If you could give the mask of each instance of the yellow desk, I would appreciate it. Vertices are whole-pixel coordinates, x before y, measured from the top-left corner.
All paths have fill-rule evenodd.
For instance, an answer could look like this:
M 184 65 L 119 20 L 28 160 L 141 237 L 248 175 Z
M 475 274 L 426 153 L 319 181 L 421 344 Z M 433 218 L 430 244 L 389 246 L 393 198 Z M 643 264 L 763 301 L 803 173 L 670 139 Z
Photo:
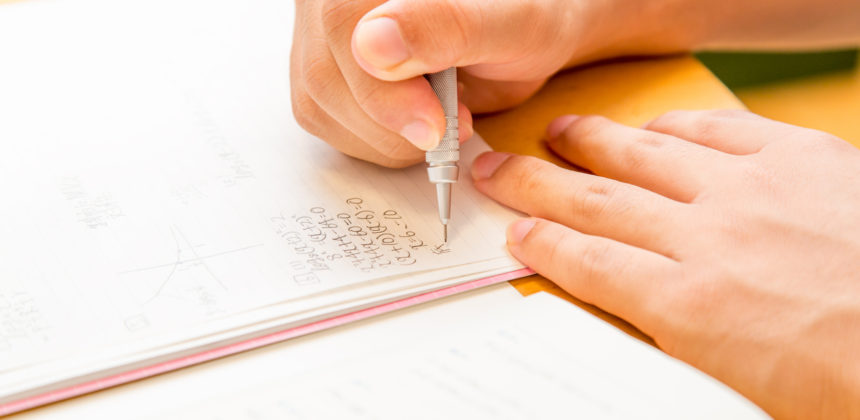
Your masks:
M 743 104 L 698 61 L 688 56 L 644 60 L 627 60 L 595 65 L 557 75 L 533 98 L 513 110 L 478 118 L 475 122 L 476 131 L 496 150 L 537 156 L 560 164 L 564 164 L 544 146 L 545 128 L 555 117 L 566 114 L 600 114 L 629 125 L 639 125 L 667 111 L 675 109 L 700 109 L 743 108 Z M 623 320 L 606 313 L 571 296 L 539 275 L 511 282 L 524 296 L 543 290 L 564 298 L 617 326 L 632 335 L 652 344 L 652 340 Z
M 750 110 L 766 117 L 805 127 L 814 128 L 834 134 L 860 147 L 860 66 L 853 70 L 815 76 L 784 82 L 741 89 L 736 92 L 738 96 Z
M 702 65 L 690 57 L 668 58 L 618 62 L 597 65 L 557 76 L 539 94 L 517 109 L 476 119 L 476 130 L 497 150 L 533 155 L 564 164 L 543 145 L 544 130 L 552 119 L 563 114 L 600 114 L 630 125 L 638 125 L 668 110 L 679 109 L 747 108 L 768 118 L 833 133 L 860 148 L 860 67 L 852 71 L 834 73 L 739 90 L 736 98 Z M 512 282 L 523 295 L 546 291 L 566 299 L 610 322 L 634 336 L 652 344 L 652 340 L 625 322 L 575 298 L 539 275 Z

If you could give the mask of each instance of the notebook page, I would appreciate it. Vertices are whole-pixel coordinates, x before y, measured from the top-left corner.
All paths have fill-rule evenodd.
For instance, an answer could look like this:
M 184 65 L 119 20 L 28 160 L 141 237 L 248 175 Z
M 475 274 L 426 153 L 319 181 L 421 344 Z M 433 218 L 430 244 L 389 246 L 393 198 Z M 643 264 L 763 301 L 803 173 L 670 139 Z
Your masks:
M 433 190 L 422 167 L 393 171 L 348 158 L 301 130 L 291 116 L 288 77 L 293 14 L 291 1 L 212 2 L 197 0 L 126 2 L 103 0 L 38 0 L 4 5 L 0 18 L 0 127 L 0 184 L 6 204 L 0 224 L 0 279 L 0 399 L 42 382 L 79 373 L 98 365 L 120 365 L 139 358 L 150 349 L 177 350 L 198 344 L 192 340 L 258 323 L 278 324 L 285 317 L 298 320 L 312 308 L 367 304 L 378 296 L 394 297 L 521 267 L 504 251 L 504 227 L 516 215 L 476 193 L 465 174 L 455 189 L 450 244 L 441 244 Z M 464 147 L 464 165 L 487 146 L 477 138 Z M 35 383 L 33 372 L 43 372 Z
M 308 336 L 302 337 L 136 382 L 12 416 L 14 420 L 59 419 L 113 419 L 130 417 L 128 413 L 135 413 L 144 418 L 157 418 L 167 412 L 177 412 L 192 403 L 204 403 L 217 395 L 226 395 L 255 386 L 274 374 L 285 378 L 294 377 L 340 361 L 351 360 L 357 356 L 378 354 L 380 348 L 396 348 L 404 343 L 421 341 L 426 336 L 441 334 L 467 320 L 480 318 L 501 308 L 507 307 L 523 299 L 522 295 L 508 284 L 502 283 L 452 296 L 392 313 L 374 317 Z
M 634 418 L 760 419 L 769 418 L 754 405 L 715 380 L 637 340 L 559 298 L 543 293 L 503 306 L 497 305 L 441 331 L 430 329 L 423 339 L 391 345 L 376 353 L 365 353 L 336 364 L 324 365 L 299 375 L 281 374 L 276 369 L 210 399 L 187 405 L 183 410 L 167 410 L 158 418 L 239 419 L 397 418 L 432 419 L 451 417 L 504 419 L 547 418 L 625 419 Z M 283 348 L 279 363 L 289 363 L 291 350 Z

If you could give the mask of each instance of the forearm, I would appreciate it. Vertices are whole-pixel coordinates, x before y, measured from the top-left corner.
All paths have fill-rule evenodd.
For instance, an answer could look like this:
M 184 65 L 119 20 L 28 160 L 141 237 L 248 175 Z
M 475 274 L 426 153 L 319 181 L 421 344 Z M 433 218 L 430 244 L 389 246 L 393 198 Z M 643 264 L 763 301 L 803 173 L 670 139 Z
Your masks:
M 794 49 L 833 48 L 860 45 L 860 0 L 721 0 L 604 0 L 600 2 L 593 0 L 582 0 L 573 4 L 583 13 L 576 14 L 571 25 L 585 28 L 571 44 L 575 46 L 567 66 L 618 56 L 671 53 L 696 50 L 723 49 Z
M 693 49 L 796 49 L 856 46 L 860 43 L 860 0 L 824 0 L 820 1 L 800 0 L 730 0 L 721 2 L 701 0 L 679 2 L 704 14 L 702 21 L 704 27 L 697 45 L 693 45 Z

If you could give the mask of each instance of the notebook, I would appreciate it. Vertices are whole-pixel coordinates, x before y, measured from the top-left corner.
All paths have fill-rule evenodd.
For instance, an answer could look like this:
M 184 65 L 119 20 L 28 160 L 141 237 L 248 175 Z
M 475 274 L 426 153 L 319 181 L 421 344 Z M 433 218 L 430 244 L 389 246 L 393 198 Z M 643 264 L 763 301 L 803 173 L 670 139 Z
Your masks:
M 416 339 L 409 343 L 393 343 L 387 348 L 359 355 L 290 376 L 279 375 L 277 371 L 259 376 L 233 391 L 162 412 L 157 418 L 179 420 L 188 418 L 249 420 L 268 419 L 370 418 L 387 419 L 435 419 L 453 417 L 475 419 L 550 419 L 554 418 L 623 419 L 766 419 L 770 417 L 730 388 L 557 297 L 543 292 L 508 303 L 485 308 L 485 312 Z M 284 348 L 281 361 L 289 360 L 289 350 Z
M 433 419 L 454 417 L 475 419 L 574 418 L 603 419 L 695 418 L 700 419 L 754 419 L 767 418 L 758 408 L 722 384 L 566 302 L 541 292 L 524 298 L 509 284 L 498 284 L 270 346 L 22 414 L 19 420 L 60 419 L 255 419 L 387 418 Z
M 293 17 L 292 2 L 277 0 L 218 2 L 198 0 L 35 0 L 0 5 L 0 186 L 4 200 L 0 232 L 0 415 L 192 364 L 467 289 L 528 274 L 504 249 L 504 227 L 518 215 L 477 193 L 466 174 L 456 186 L 449 242 L 442 244 L 434 192 L 421 165 L 403 170 L 386 169 L 346 157 L 299 128 L 290 110 L 289 61 Z M 474 157 L 489 147 L 475 137 L 462 148 L 463 174 Z

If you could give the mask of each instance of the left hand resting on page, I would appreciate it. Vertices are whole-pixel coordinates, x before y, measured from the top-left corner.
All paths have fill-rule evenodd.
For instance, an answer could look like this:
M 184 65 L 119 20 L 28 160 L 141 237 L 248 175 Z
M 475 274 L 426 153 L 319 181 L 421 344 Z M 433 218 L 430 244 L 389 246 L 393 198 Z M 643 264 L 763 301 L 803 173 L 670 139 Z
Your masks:
M 677 111 L 658 118 L 641 129 L 627 127 L 600 117 L 560 117 L 548 129 L 549 145 L 558 155 L 596 175 L 567 170 L 535 158 L 489 152 L 477 158 L 472 172 L 479 189 L 500 202 L 535 216 L 515 222 L 509 229 L 508 244 L 513 255 L 575 296 L 625 318 L 653 338 L 664 351 L 723 381 L 778 418 L 858 418 L 860 410 L 860 150 L 833 136 L 768 120 L 743 111 Z

